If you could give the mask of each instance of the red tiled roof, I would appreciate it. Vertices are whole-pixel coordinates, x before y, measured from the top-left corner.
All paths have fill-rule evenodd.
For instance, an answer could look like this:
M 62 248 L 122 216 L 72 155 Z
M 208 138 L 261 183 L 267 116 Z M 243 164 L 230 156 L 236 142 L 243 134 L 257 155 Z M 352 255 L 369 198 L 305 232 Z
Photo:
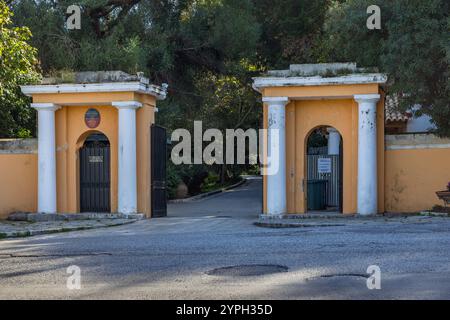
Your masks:
M 388 96 L 386 97 L 385 106 L 385 121 L 387 122 L 392 121 L 390 122 L 399 121 L 407 121 L 411 118 L 411 114 L 407 112 L 402 112 L 398 111 L 399 109 L 399 101 L 398 96 L 394 95 L 395 96 Z

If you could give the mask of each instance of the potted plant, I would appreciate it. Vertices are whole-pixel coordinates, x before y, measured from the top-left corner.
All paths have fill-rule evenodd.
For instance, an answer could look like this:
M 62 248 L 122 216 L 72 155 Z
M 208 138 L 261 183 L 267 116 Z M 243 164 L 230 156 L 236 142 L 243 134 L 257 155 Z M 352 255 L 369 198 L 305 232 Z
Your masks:
M 446 207 L 449 203 L 450 205 L 450 181 L 447 186 L 447 190 L 445 191 L 439 191 L 436 193 L 439 199 L 443 200 Z

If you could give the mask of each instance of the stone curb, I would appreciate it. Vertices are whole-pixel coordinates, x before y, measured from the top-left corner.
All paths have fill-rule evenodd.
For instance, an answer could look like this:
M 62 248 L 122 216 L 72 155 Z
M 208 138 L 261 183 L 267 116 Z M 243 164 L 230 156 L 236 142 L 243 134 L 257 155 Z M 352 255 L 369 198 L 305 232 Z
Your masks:
M 449 214 L 435 213 L 427 213 L 415 214 L 391 215 L 388 214 L 384 215 L 375 215 L 367 216 L 334 214 L 324 215 L 311 214 L 303 215 L 287 215 L 273 216 L 261 215 L 258 220 L 254 224 L 255 226 L 269 228 L 299 228 L 322 227 L 327 227 L 346 226 L 348 222 L 357 222 L 363 224 L 372 221 L 389 221 L 393 219 L 397 219 L 396 221 L 403 221 L 398 219 L 406 219 L 416 217 L 449 217 Z M 336 223 L 332 223 L 333 219 Z
M 259 221 L 269 221 L 278 222 L 298 220 L 310 220 L 314 219 L 317 220 L 344 219 L 357 219 L 358 217 L 357 215 L 330 214 L 314 214 L 292 215 L 274 215 L 270 216 L 262 213 L 259 217 Z M 370 216 L 373 218 L 376 216 Z M 369 217 L 364 217 L 367 218 Z
M 253 224 L 258 227 L 269 228 L 279 229 L 286 228 L 309 228 L 328 227 L 341 227 L 347 225 L 345 224 L 320 223 L 284 223 L 266 222 L 258 221 Z
M 115 220 L 119 219 L 126 220 L 128 219 L 133 220 L 139 220 L 144 219 L 144 214 L 132 214 L 128 215 L 120 214 L 112 214 L 92 213 L 70 214 L 50 214 L 28 213 L 14 213 L 9 216 L 7 220 L 12 221 L 40 222 L 57 221 L 71 221 L 94 220 L 104 219 L 111 220 Z
M 3 239 L 14 238 L 20 238 L 36 236 L 41 235 L 61 233 L 76 231 L 88 230 L 105 228 L 126 225 L 134 223 L 140 220 L 137 219 L 128 219 L 125 221 L 117 222 L 110 224 L 106 224 L 94 226 L 85 226 L 63 227 L 49 228 L 41 230 L 29 230 L 20 231 L 0 232 L 0 242 L 2 238 Z
M 199 195 L 184 199 L 181 199 L 171 200 L 167 202 L 173 204 L 182 203 L 187 203 L 206 198 L 215 195 L 234 189 L 246 183 L 248 179 L 244 178 L 241 181 L 233 185 L 217 190 L 206 193 L 201 194 Z
M 320 220 L 340 219 L 353 220 L 366 220 L 381 219 L 400 218 L 404 218 L 421 216 L 421 214 L 386 214 L 368 215 L 346 214 L 338 214 L 316 213 L 314 214 L 294 214 L 272 215 L 262 214 L 258 217 L 260 221 L 281 221 L 304 220 L 313 220 L 311 219 Z

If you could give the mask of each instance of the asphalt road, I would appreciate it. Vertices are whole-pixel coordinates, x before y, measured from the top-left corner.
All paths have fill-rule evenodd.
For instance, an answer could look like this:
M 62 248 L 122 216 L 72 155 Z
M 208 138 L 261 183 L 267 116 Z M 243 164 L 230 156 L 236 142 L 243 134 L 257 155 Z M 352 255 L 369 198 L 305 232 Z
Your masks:
M 450 299 L 450 218 L 416 218 L 352 222 L 338 221 L 335 226 L 292 229 L 267 229 L 254 226 L 253 221 L 260 211 L 261 182 L 256 180 L 236 190 L 194 203 L 170 205 L 170 218 L 141 221 L 128 226 L 0 241 L 0 299 L 7 299 L 73 299 L 338 299 Z M 241 276 L 242 268 L 228 274 L 210 274 L 214 268 L 246 265 L 274 265 L 288 268 L 286 272 L 265 275 Z M 381 290 L 368 290 L 366 270 L 372 264 L 381 268 Z M 67 268 L 74 265 L 81 269 L 81 290 L 67 289 Z

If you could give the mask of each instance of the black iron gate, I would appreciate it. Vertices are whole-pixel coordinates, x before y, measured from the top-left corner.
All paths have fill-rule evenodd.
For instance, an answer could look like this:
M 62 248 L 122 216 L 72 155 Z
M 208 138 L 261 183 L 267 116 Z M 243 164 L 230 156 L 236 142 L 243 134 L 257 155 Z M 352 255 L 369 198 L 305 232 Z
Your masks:
M 166 177 L 167 146 L 167 136 L 166 129 L 156 125 L 152 125 L 151 130 L 151 150 L 152 194 L 151 198 L 152 204 L 152 217 L 167 217 L 167 200 Z
M 79 150 L 80 160 L 80 212 L 97 212 L 108 213 L 111 211 L 110 204 L 110 146 L 89 145 L 89 143 Z

